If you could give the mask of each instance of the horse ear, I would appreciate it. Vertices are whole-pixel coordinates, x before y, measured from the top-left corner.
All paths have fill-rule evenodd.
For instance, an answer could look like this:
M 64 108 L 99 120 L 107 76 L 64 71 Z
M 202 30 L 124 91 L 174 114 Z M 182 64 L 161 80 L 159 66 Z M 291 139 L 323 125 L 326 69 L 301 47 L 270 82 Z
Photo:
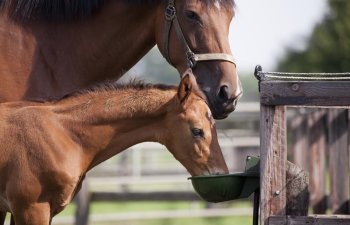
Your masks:
M 182 78 L 180 84 L 178 88 L 178 92 L 177 94 L 179 99 L 181 103 L 183 103 L 187 100 L 189 96 L 192 91 L 192 87 L 193 87 L 191 76 L 193 76 L 192 73 L 189 73 L 188 70 L 181 76 Z

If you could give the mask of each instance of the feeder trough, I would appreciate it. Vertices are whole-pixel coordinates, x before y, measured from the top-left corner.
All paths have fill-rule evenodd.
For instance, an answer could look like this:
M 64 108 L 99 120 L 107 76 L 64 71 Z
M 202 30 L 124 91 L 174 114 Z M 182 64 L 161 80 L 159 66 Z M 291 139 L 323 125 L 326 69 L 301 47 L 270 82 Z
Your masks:
M 195 190 L 200 197 L 209 202 L 220 202 L 249 197 L 253 193 L 259 190 L 259 165 L 260 159 L 256 157 L 248 156 L 246 159 L 246 164 L 244 172 L 228 174 L 229 175 L 217 175 L 199 176 L 189 177 Z

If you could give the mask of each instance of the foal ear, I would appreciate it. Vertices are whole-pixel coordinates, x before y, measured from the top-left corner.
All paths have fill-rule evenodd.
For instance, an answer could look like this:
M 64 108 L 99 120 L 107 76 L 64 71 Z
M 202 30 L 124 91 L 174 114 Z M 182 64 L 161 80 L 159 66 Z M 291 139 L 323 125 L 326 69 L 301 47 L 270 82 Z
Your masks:
M 181 103 L 183 103 L 187 100 L 189 96 L 192 91 L 193 83 L 192 85 L 191 74 L 184 74 L 182 77 L 180 84 L 178 88 L 178 90 L 177 94 L 179 99 Z

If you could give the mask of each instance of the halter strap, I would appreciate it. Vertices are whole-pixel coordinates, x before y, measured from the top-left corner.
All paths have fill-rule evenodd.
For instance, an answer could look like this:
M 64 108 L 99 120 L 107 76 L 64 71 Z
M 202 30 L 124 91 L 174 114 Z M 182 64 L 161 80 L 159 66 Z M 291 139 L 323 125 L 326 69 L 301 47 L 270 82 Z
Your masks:
M 195 54 L 195 60 L 198 61 L 204 61 L 219 60 L 231 62 L 231 63 L 236 64 L 234 57 L 232 55 L 223 53 L 209 53 L 205 54 Z
M 167 6 L 165 10 L 165 16 L 166 20 L 165 25 L 165 31 L 163 37 L 164 45 L 165 57 L 170 64 L 174 66 L 170 58 L 169 49 L 169 40 L 172 24 L 174 24 L 176 34 L 186 52 L 186 58 L 187 64 L 190 68 L 194 68 L 197 62 L 202 61 L 212 61 L 217 60 L 230 62 L 236 65 L 236 63 L 233 56 L 229 54 L 221 53 L 195 54 L 190 48 L 185 38 L 178 20 L 176 15 L 175 0 L 169 0 Z
M 174 18 L 176 15 L 176 9 L 174 4 L 174 0 L 169 0 L 168 4 L 165 10 L 165 32 L 163 33 L 164 49 L 165 53 L 165 57 L 170 64 L 173 65 L 169 56 L 169 43 L 170 33 L 172 25 L 172 22 Z

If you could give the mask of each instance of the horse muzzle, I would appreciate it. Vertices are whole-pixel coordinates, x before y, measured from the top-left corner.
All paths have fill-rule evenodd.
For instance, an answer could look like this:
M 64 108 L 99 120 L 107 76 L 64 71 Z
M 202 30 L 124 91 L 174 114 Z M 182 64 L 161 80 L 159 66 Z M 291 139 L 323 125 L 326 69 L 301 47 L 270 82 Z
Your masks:
M 207 95 L 208 103 L 211 110 L 212 114 L 215 119 L 225 119 L 229 114 L 235 110 L 237 105 L 238 101 L 242 95 L 242 92 L 239 92 L 239 94 L 232 97 L 229 97 L 228 88 L 226 88 L 226 86 L 220 88 L 218 93 L 217 94 L 214 99 Z

